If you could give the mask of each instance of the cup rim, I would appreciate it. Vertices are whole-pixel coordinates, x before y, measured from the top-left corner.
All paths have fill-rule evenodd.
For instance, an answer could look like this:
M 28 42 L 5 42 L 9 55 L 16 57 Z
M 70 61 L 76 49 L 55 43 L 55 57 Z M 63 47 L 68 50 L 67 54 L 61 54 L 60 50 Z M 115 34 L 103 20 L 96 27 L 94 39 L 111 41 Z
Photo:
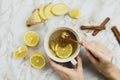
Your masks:
M 70 57 L 63 59 L 57 57 L 52 54 L 49 49 L 49 39 L 52 33 L 53 34 L 55 31 L 60 30 L 68 30 L 72 32 L 74 34 L 78 41 L 80 41 L 79 37 L 76 31 L 70 28 L 66 27 L 58 27 L 60 28 L 56 28 L 52 30 L 51 30 L 46 34 L 44 42 L 44 47 L 45 51 L 48 56 L 49 57 L 53 60 L 57 62 L 68 62 L 74 59 L 75 59 L 75 57 L 79 54 L 80 50 L 80 46 L 81 45 L 77 44 L 77 48 L 73 55 L 70 56 Z

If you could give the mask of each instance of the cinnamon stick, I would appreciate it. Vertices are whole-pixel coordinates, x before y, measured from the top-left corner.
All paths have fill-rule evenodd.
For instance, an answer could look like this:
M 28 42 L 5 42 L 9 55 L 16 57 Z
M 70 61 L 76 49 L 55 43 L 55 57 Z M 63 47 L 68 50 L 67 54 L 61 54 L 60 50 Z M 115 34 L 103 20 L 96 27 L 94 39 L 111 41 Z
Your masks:
M 113 26 L 111 29 L 116 37 L 118 41 L 119 45 L 120 43 L 120 33 L 116 26 Z
M 98 26 L 81 26 L 80 28 L 83 30 L 87 30 L 85 29 L 92 30 L 101 30 L 106 29 Z
M 108 22 L 110 19 L 108 16 L 102 23 L 99 27 L 104 28 L 105 28 L 105 26 Z M 94 36 L 98 35 L 96 34 L 98 33 L 102 30 L 95 30 L 92 35 Z

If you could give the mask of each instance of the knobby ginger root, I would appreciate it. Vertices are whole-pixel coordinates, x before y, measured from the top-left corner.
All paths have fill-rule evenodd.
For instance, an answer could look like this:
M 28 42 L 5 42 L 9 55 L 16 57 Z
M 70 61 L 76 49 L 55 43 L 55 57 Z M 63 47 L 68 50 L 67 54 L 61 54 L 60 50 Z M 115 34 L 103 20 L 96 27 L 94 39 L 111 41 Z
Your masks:
M 29 27 L 32 25 L 36 24 L 40 22 L 41 22 L 41 18 L 40 18 L 38 13 L 38 9 L 35 9 L 32 14 L 28 19 L 26 22 L 26 25 Z

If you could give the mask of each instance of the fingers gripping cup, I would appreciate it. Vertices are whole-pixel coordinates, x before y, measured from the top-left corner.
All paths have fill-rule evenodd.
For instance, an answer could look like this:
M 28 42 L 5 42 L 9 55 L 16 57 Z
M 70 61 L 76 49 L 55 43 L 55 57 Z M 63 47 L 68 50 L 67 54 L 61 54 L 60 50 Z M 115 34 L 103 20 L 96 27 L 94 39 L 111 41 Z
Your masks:
M 57 62 L 63 63 L 71 61 L 70 62 L 74 65 L 78 64 L 77 63 L 77 61 L 75 59 L 77 55 L 78 55 L 80 51 L 80 46 L 82 46 L 68 39 L 62 39 L 61 36 L 62 32 L 66 32 L 70 34 L 70 38 L 77 41 L 80 41 L 78 36 L 76 32 L 72 29 L 67 27 L 59 27 L 61 28 L 57 28 L 48 32 L 46 35 L 44 42 L 44 47 L 47 55 L 53 60 Z

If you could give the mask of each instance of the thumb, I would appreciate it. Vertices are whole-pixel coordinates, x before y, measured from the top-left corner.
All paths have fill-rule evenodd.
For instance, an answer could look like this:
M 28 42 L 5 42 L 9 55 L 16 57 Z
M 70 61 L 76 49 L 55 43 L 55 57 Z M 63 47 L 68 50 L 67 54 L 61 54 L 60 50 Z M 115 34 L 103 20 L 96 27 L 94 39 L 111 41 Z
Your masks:
M 79 70 L 83 69 L 82 68 L 82 60 L 81 56 L 78 55 L 77 58 L 78 63 L 77 68 Z

